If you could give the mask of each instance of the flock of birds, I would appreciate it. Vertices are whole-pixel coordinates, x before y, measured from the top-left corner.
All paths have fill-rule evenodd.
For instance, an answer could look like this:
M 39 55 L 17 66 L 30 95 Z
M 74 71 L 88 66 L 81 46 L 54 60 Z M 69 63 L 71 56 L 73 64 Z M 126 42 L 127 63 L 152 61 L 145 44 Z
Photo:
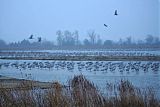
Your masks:
M 40 42 L 42 41 L 42 38 L 40 37 L 37 38 L 39 43 Z M 114 15 L 117 16 L 118 14 L 117 10 L 116 9 Z M 33 36 L 34 35 L 30 35 L 29 39 L 34 39 Z M 108 25 L 104 24 L 105 27 L 108 27 Z
M 76 69 L 81 72 L 87 72 L 85 71 L 92 72 L 97 72 L 101 71 L 103 73 L 112 72 L 110 73 L 115 73 L 119 71 L 120 73 L 124 73 L 126 72 L 128 74 L 132 72 L 139 73 L 139 71 L 142 72 L 146 73 L 149 72 L 149 71 L 157 74 L 159 72 L 160 68 L 160 62 L 145 62 L 145 63 L 140 61 L 136 62 L 120 62 L 102 61 L 28 61 L 20 62 L 17 61 L 13 62 L 6 62 L 0 63 L 0 69 L 5 68 L 9 68 L 9 69 L 13 68 L 18 69 L 21 71 L 26 70 L 40 69 L 51 70 L 63 70 L 72 71 L 70 72 L 76 71 Z
M 54 52 L 0 52 L 0 57 L 3 58 L 3 57 L 8 58 L 22 58 L 29 57 L 34 59 L 35 58 L 47 58 L 45 57 L 49 58 L 47 59 L 55 57 L 59 58 L 57 57 L 72 56 L 111 56 L 109 57 L 118 56 L 124 56 L 128 57 L 133 56 L 157 56 L 157 54 L 145 52 L 141 51 L 143 52 L 135 52 L 137 51 L 133 52 L 135 51 L 131 52 L 129 50 L 129 52 L 113 51 L 64 51 L 66 52 L 62 51 L 63 52 L 56 51 L 52 51 Z
M 114 15 L 117 16 L 118 16 L 118 12 L 119 11 L 115 10 Z M 103 25 L 106 27 L 108 27 L 108 25 L 106 24 Z
M 40 42 L 42 41 L 42 38 L 40 37 L 37 38 L 39 43 Z M 29 39 L 34 39 L 33 36 L 34 35 L 30 35 Z
M 65 70 L 71 71 L 75 70 L 75 67 L 77 67 L 78 71 L 88 71 L 90 72 L 101 71 L 105 73 L 106 73 L 109 71 L 113 73 L 114 73 L 117 71 L 121 72 L 122 74 L 125 70 L 128 73 L 132 72 L 130 71 L 138 73 L 140 71 L 144 71 L 145 73 L 149 71 L 152 71 L 157 74 L 160 68 L 160 62 L 150 62 L 142 63 L 141 61 L 137 62 L 119 62 L 101 61 L 75 61 L 77 62 L 69 61 L 41 61 L 19 62 L 15 61 L 17 62 L 1 62 L 0 65 L 0 69 L 5 68 L 15 68 L 21 70 L 30 69 L 28 70 L 37 69 L 51 69 L 62 70 L 67 69 Z M 8 52 L 9 53 L 5 53 L 5 55 L 10 56 L 10 55 L 15 56 L 20 56 L 24 55 L 27 57 L 31 55 L 35 57 L 36 56 L 38 55 L 38 57 L 46 57 L 47 54 L 47 57 L 55 55 L 74 55 L 72 56 L 81 55 L 109 55 L 111 54 L 113 56 L 118 54 L 124 56 L 125 52 L 121 53 L 102 53 L 104 52 L 96 53 L 81 53 L 77 52 L 67 53 L 61 52 L 63 53 L 51 53 L 43 52 L 43 55 L 40 51 L 39 53 L 35 52 L 25 52 L 25 54 L 15 52 L 15 54 Z M 139 56 L 145 55 L 142 53 L 128 53 L 126 54 L 127 56 L 134 55 L 132 56 L 141 55 Z M 39 37 L 38 37 L 38 42 L 41 42 L 43 38 Z M 34 35 L 30 35 L 29 39 L 36 39 L 32 36 Z M 117 10 L 116 9 L 114 15 L 117 16 L 118 14 Z M 103 25 L 106 27 L 108 27 L 107 23 Z M 0 56 L 4 56 L 2 52 Z M 153 55 L 151 54 L 146 54 L 151 56 Z

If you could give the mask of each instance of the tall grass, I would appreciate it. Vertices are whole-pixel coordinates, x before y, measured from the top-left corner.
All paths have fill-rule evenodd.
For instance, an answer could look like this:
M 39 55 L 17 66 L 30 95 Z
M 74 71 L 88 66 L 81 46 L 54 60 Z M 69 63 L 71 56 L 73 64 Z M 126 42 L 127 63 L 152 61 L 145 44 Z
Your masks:
M 49 88 L 45 89 L 41 89 L 40 87 L 34 87 L 33 83 L 31 82 L 22 82 L 19 87 L 20 88 L 13 88 L 7 89 L 2 86 L 1 85 L 0 92 L 0 107 L 160 107 L 160 100 L 156 97 L 153 89 L 152 88 L 142 89 L 137 88 L 130 83 L 132 82 L 122 80 L 120 83 L 116 84 L 108 83 L 103 85 L 106 85 L 106 94 L 101 94 L 101 92 L 94 85 L 94 84 L 87 80 L 84 76 L 80 75 L 75 77 L 69 82 L 68 86 L 63 86 L 57 82 L 52 84 Z

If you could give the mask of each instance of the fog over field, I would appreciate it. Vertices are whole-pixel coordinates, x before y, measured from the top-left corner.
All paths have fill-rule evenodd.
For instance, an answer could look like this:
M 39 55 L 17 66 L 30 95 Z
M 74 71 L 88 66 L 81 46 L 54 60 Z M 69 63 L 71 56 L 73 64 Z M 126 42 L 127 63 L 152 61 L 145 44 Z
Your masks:
M 40 107 L 38 106 L 47 107 L 104 107 L 160 107 L 160 0 L 0 0 L 0 107 L 8 107 L 12 106 L 19 107 Z
M 33 34 L 52 41 L 56 40 L 56 30 L 68 30 L 72 32 L 76 30 L 79 30 L 80 39 L 83 39 L 87 37 L 87 31 L 93 30 L 100 35 L 102 39 L 120 40 L 118 38 L 125 38 L 131 35 L 135 39 L 144 39 L 146 35 L 150 34 L 154 36 L 159 36 L 159 32 L 158 25 L 159 27 L 158 19 L 159 21 L 158 15 L 158 11 L 159 5 L 158 0 L 110 0 L 78 0 L 77 1 L 71 0 L 66 0 L 68 1 L 62 0 L 32 0 L 0 0 L 0 38 L 8 42 L 19 41 L 28 38 L 29 35 Z M 118 16 L 114 16 L 114 10 L 118 10 Z M 104 24 L 108 25 L 108 27 L 102 26 Z

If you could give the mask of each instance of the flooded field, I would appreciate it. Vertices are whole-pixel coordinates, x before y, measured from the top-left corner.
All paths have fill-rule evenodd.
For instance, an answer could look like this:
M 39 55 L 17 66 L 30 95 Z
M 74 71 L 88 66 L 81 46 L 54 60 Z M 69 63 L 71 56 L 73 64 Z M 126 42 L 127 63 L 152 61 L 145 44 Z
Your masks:
M 110 82 L 114 83 L 118 82 L 122 79 L 126 80 L 130 80 L 134 85 L 141 88 L 152 87 L 156 90 L 157 93 L 159 93 L 160 87 L 160 61 L 61 61 L 41 60 L 2 60 L 1 58 L 0 63 L 0 75 L 17 78 L 20 79 L 26 79 L 39 81 L 44 82 L 50 82 L 57 81 L 65 85 L 68 81 L 76 75 L 82 74 L 96 85 L 103 91 L 106 87 L 104 83 Z
M 160 54 L 159 51 L 116 51 L 92 51 L 88 50 L 84 51 L 62 51 L 59 50 L 55 51 L 0 51 L 0 75 L 4 76 L 17 78 L 22 79 L 34 80 L 44 82 L 50 82 L 57 81 L 64 85 L 68 83 L 68 81 L 76 75 L 80 75 L 81 74 L 85 76 L 89 80 L 93 82 L 103 92 L 104 89 L 106 89 L 106 85 L 103 85 L 108 82 L 115 83 L 119 82 L 121 80 L 128 80 L 132 82 L 136 87 L 142 88 L 153 87 L 159 97 L 160 95 L 160 62 L 158 58 Z M 153 60 L 148 59 L 149 57 L 153 57 Z M 143 62 L 142 58 L 147 58 Z M 59 58 L 59 60 L 55 60 L 54 58 Z M 39 60 L 40 57 L 43 60 Z M 123 57 L 126 60 L 122 60 Z M 115 60 L 109 60 L 113 58 Z M 60 59 L 63 58 L 63 60 Z M 83 58 L 83 60 L 80 59 Z
M 61 56 L 160 56 L 160 51 L 152 50 L 146 51 L 148 50 L 47 50 L 31 51 L 14 51 L 8 50 L 10 51 L 0 51 L 0 57 L 44 57 L 48 56 L 46 57 Z

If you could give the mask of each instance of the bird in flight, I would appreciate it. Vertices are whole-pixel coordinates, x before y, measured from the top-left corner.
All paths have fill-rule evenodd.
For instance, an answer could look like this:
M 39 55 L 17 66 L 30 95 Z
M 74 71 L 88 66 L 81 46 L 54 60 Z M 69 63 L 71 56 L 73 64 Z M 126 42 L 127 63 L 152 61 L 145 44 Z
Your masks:
M 117 10 L 116 9 L 114 15 L 117 16 L 118 14 Z
M 42 41 L 41 37 L 38 37 L 38 42 L 41 42 Z
M 30 35 L 29 39 L 33 39 L 33 35 Z
M 109 27 L 105 24 L 104 25 L 105 27 Z

